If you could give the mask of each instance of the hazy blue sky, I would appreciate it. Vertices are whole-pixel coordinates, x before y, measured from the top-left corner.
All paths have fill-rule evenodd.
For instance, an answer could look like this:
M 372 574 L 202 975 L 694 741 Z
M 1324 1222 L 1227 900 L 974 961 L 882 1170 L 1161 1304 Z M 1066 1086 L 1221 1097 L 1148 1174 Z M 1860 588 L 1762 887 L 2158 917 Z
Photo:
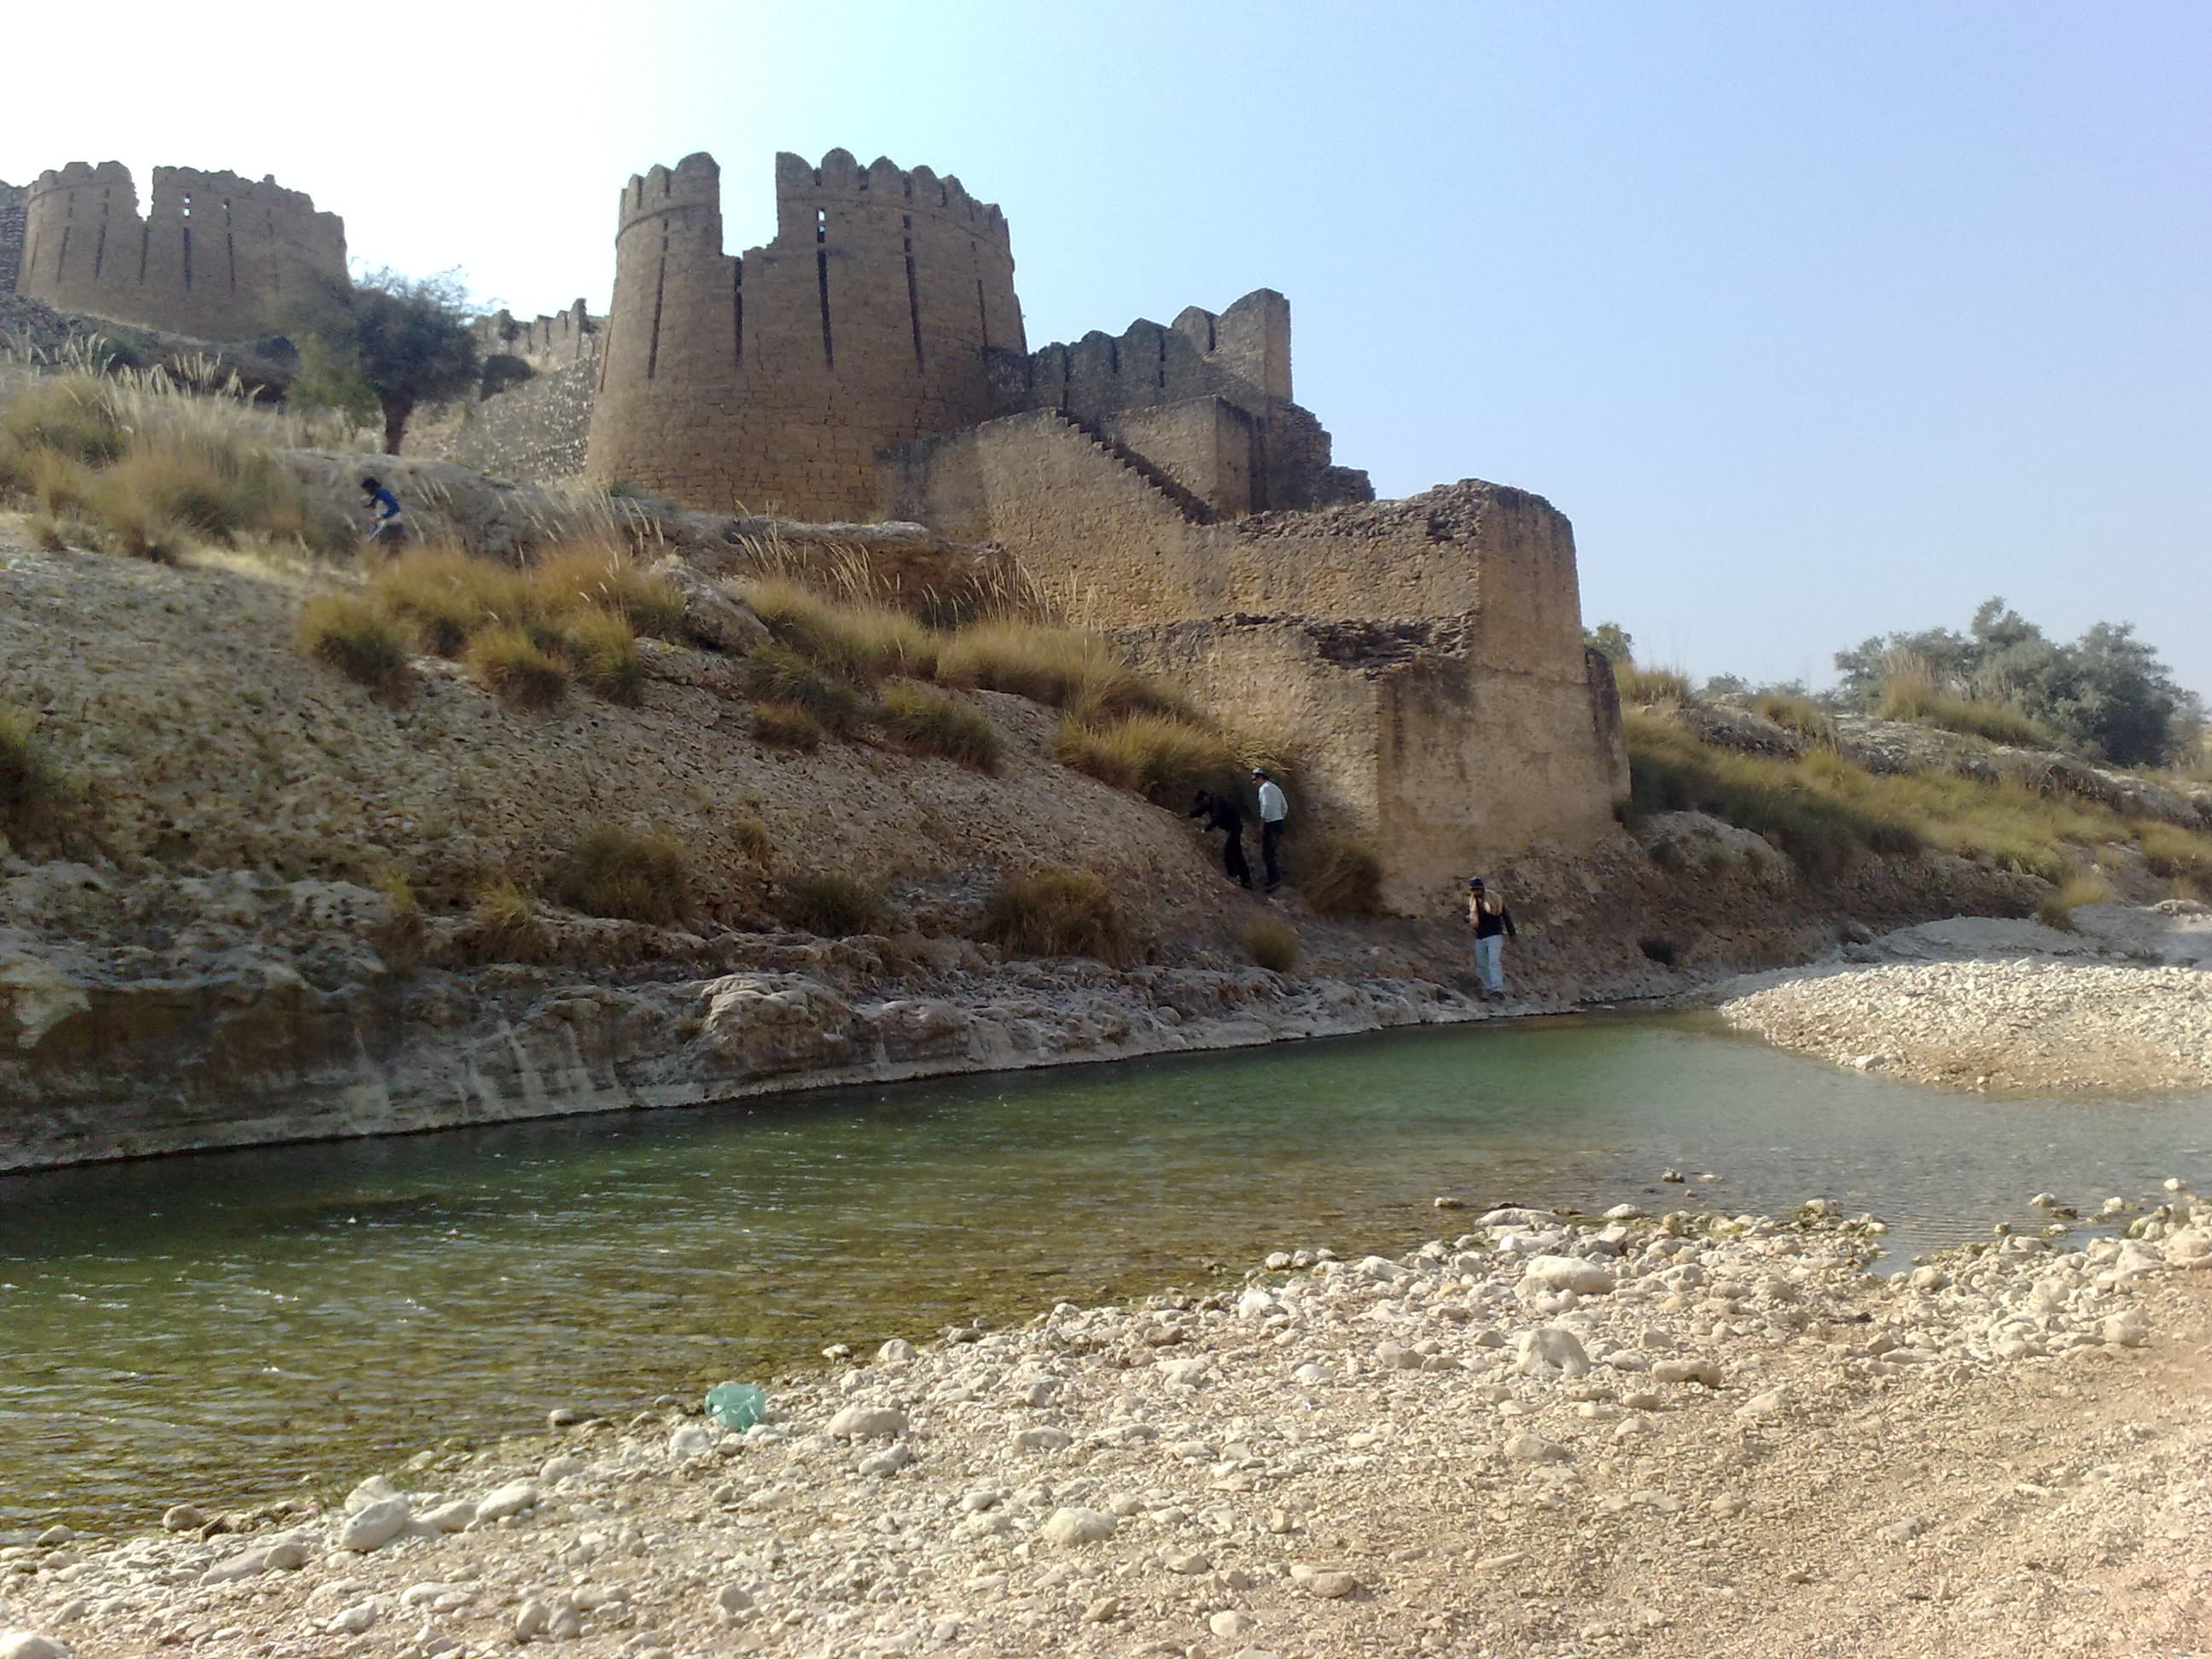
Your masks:
M 836 147 L 951 173 L 1007 211 L 1032 345 L 1278 287 L 1294 305 L 1296 391 L 1387 495 L 1474 475 L 1542 493 L 1576 522 L 1586 618 L 1620 620 L 1653 660 L 1759 678 L 1826 678 L 1832 649 L 1886 629 L 1963 622 L 1993 592 L 2065 635 L 2098 619 L 2132 620 L 2196 688 L 2212 684 L 2212 5 L 2179 3 L 1310 5 L 794 3 L 486 6 L 474 0 L 324 9 L 251 1 L 212 8 L 111 6 L 94 41 L 82 15 L 45 6 L 9 21 L 0 176 L 16 181 L 69 159 L 175 162 L 276 175 L 343 215 L 356 258 L 420 272 L 459 264 L 478 291 L 526 313 L 608 295 L 616 193 L 629 173 L 703 149 L 722 161 L 732 252 L 769 234 L 771 154 Z

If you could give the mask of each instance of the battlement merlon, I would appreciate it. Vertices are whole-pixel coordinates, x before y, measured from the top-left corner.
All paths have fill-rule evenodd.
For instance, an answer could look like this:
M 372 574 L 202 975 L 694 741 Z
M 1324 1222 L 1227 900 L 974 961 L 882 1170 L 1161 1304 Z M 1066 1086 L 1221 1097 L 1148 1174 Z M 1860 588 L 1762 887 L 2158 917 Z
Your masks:
M 956 175 L 939 175 L 926 166 L 905 171 L 884 156 L 863 169 L 850 151 L 833 148 L 817 167 L 798 155 L 782 151 L 775 158 L 778 240 L 803 243 L 811 239 L 817 215 L 841 205 L 895 204 L 897 211 L 946 222 L 1010 254 L 1010 229 L 999 205 L 973 199 Z
M 1171 397 L 1214 393 L 1245 406 L 1292 401 L 1290 301 L 1278 291 L 1261 288 L 1239 298 L 1219 313 L 1188 306 L 1168 326 L 1139 318 L 1117 337 L 1094 330 L 1076 342 L 1052 343 L 1026 356 L 994 351 L 992 366 L 994 406 L 1002 413 L 1054 401 L 1056 387 L 1069 389 L 1057 401 L 1082 413 L 1085 406 L 1168 401 Z

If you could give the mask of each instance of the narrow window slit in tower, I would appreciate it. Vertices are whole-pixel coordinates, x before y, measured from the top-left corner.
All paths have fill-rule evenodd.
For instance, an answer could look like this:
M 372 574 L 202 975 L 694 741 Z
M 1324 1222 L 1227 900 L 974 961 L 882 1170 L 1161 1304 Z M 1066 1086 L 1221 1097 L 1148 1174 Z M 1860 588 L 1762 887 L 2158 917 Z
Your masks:
M 733 368 L 743 371 L 743 350 L 744 307 L 742 287 L 743 266 L 742 258 L 732 262 L 733 279 L 732 289 Z
M 57 253 L 54 277 L 58 281 L 61 278 L 65 264 L 70 231 L 69 224 L 65 222 Z
M 654 306 L 648 350 L 647 380 L 656 378 L 658 349 L 661 325 L 669 236 L 664 228 L 660 257 L 657 269 Z
M 817 210 L 817 246 L 826 245 L 827 234 L 826 228 L 826 210 Z
M 1117 340 L 1109 340 L 1109 374 L 1117 379 L 1121 373 L 1121 366 Z
M 138 281 L 142 285 L 145 280 L 150 246 L 150 219 L 142 226 L 141 252 L 138 268 Z
M 1164 390 L 1167 384 L 1167 355 L 1166 337 L 1164 331 L 1156 338 L 1159 354 L 1156 385 Z
M 924 356 L 919 311 L 917 271 L 911 234 L 912 219 L 908 216 L 902 220 L 905 234 L 903 239 L 904 261 L 913 345 L 917 371 L 924 368 Z
M 1207 315 L 1207 351 L 1210 356 L 1217 349 L 1216 330 L 1216 318 L 1211 314 Z
M 226 230 L 226 250 L 228 264 L 228 286 L 234 289 L 237 287 L 234 240 L 234 234 Z
M 822 332 L 825 366 L 834 369 L 834 352 L 826 248 L 817 248 L 817 283 Z
M 979 277 L 976 283 L 976 293 L 979 313 L 979 325 L 982 347 L 987 351 L 990 347 L 988 313 L 982 279 Z
M 106 226 L 104 219 L 98 232 L 95 246 L 95 257 L 94 275 L 96 283 L 100 279 L 104 261 L 104 251 L 106 231 Z
M 191 229 L 187 227 L 182 231 L 182 267 L 185 289 L 189 292 L 193 285 L 193 278 Z

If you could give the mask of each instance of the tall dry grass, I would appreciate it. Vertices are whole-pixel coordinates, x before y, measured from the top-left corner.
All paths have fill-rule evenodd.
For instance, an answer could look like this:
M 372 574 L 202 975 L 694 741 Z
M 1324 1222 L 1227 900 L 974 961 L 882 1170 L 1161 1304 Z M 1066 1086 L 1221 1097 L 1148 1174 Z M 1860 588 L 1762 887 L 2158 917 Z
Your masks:
M 275 451 L 295 444 L 304 434 L 297 424 L 233 392 L 196 389 L 158 371 L 124 370 L 104 374 L 82 371 L 33 380 L 9 392 L 0 410 L 0 491 L 32 500 L 41 511 L 81 521 L 118 551 L 168 559 L 195 542 L 228 544 L 252 537 L 330 552 L 350 544 L 351 532 L 343 520 L 314 507 L 300 481 L 277 461 Z
M 1951 684 L 1930 659 L 1913 651 L 1891 650 L 1882 659 L 1883 692 L 1877 711 L 1881 719 L 1927 725 L 2011 746 L 2042 749 L 2057 748 L 2057 738 L 2019 707 L 1993 698 L 1976 696 Z
M 987 902 L 979 928 L 981 936 L 1011 954 L 1033 957 L 1088 956 L 1116 966 L 1127 966 L 1136 954 L 1129 927 L 1106 882 L 1088 870 L 1048 867 L 1004 880 Z

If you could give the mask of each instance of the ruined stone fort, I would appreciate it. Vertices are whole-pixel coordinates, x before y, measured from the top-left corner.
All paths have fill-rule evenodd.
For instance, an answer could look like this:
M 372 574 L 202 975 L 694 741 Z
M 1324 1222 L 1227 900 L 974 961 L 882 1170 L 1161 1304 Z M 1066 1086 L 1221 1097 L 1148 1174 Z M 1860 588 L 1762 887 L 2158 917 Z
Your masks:
M 43 173 L 27 189 L 0 185 L 0 287 L 62 310 L 219 342 L 241 341 L 278 331 L 300 305 L 348 281 L 343 227 L 337 215 L 316 210 L 309 197 L 264 179 L 178 167 L 154 168 L 151 195 L 142 216 L 133 177 L 120 163 L 76 163 Z
M 1571 526 L 1540 496 L 1473 480 L 1377 503 L 1364 473 L 1336 465 L 1328 432 L 1294 399 L 1290 304 L 1273 291 L 1032 350 L 1025 336 L 1007 217 L 951 177 L 833 150 L 817 165 L 787 153 L 775 161 L 775 234 L 763 247 L 725 250 L 720 167 L 702 153 L 630 178 L 617 202 L 615 289 L 603 314 L 583 302 L 525 323 L 500 312 L 476 324 L 486 368 L 478 396 L 418 425 L 408 447 L 520 479 L 585 478 L 711 509 L 818 521 L 911 520 L 954 541 L 1000 544 L 1089 625 L 1109 629 L 1234 730 L 1295 741 L 1305 796 L 1382 851 L 1389 902 L 1407 911 L 1432 908 L 1468 875 L 1539 844 L 1576 846 L 1607 831 L 1626 775 L 1610 673 L 1583 648 Z M 14 261 L 15 291 L 61 307 L 222 340 L 261 331 L 301 285 L 344 271 L 340 223 L 275 183 L 160 168 L 143 220 L 126 172 L 112 163 L 42 174 L 15 221 L 0 187 L 0 274 Z

